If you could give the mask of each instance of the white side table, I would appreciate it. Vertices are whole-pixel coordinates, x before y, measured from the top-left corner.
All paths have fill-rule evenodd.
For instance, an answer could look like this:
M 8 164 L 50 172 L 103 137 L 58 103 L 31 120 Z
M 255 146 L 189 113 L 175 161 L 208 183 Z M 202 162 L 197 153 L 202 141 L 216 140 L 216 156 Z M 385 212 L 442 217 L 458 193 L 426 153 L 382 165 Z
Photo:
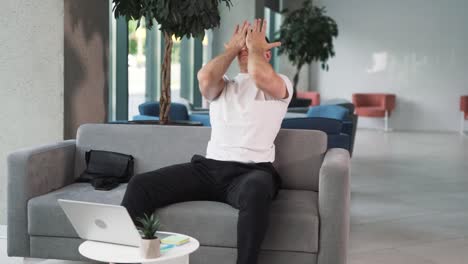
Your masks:
M 154 259 L 143 259 L 140 255 L 140 249 L 136 247 L 127 246 L 95 241 L 86 241 L 81 244 L 79 248 L 80 254 L 90 259 L 102 262 L 115 263 L 149 263 L 172 264 L 189 264 L 189 254 L 193 252 L 199 248 L 199 241 L 194 238 L 187 236 L 190 238 L 189 242 L 183 245 L 172 248 L 161 254 L 161 257 Z M 163 232 L 157 232 L 159 238 L 171 235 L 177 235 L 177 233 Z

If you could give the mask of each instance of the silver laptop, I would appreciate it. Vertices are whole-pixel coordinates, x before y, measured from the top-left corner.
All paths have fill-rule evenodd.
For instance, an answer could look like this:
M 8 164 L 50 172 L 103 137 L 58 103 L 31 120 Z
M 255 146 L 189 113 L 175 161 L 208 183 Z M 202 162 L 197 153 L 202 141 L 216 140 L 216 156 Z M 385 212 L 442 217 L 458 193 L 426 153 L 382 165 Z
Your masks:
M 140 235 L 125 207 L 112 205 L 85 202 L 59 199 L 58 202 L 74 227 L 80 238 L 87 240 L 97 241 L 124 245 L 138 247 L 140 246 Z

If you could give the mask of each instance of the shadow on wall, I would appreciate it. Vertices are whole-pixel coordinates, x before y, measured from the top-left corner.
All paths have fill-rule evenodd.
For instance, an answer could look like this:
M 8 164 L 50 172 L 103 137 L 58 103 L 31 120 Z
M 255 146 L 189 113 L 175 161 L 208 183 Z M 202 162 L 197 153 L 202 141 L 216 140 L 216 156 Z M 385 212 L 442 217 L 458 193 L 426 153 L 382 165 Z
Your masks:
M 64 43 L 64 111 L 65 116 L 64 123 L 64 139 L 75 138 L 76 132 L 80 125 L 86 123 L 102 123 L 107 121 L 108 90 L 109 84 L 108 76 L 109 68 L 109 5 L 108 1 L 102 0 L 65 0 L 64 5 L 65 10 L 64 21 L 65 38 Z
M 74 99 L 76 96 L 77 92 L 84 82 L 85 74 L 85 66 L 76 50 L 72 47 L 71 40 L 65 34 L 64 45 L 64 84 L 64 138 L 67 139 L 74 138 L 74 125 L 77 121 L 75 117 L 76 113 L 72 106 L 74 106 Z

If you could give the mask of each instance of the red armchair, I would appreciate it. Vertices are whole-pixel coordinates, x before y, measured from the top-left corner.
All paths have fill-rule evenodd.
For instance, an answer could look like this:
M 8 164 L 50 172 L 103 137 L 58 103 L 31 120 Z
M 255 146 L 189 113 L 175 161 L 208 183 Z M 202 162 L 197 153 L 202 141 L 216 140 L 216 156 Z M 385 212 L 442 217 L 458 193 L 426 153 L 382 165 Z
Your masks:
M 463 134 L 464 132 L 464 121 L 467 120 L 468 120 L 468 95 L 464 96 L 461 96 L 460 101 L 461 120 L 460 125 L 460 133 Z
M 316 92 L 309 92 L 311 91 L 305 92 L 301 92 L 297 91 L 296 96 L 297 94 L 297 98 L 310 99 L 311 101 L 310 107 L 311 106 L 315 106 L 320 105 L 320 93 Z
M 385 124 L 384 130 L 387 131 L 389 130 L 388 124 L 388 120 L 390 116 L 392 111 L 395 109 L 396 97 L 394 94 L 369 94 L 359 93 L 357 94 L 353 94 L 352 99 L 355 106 L 355 114 L 359 116 L 368 117 L 377 117 L 384 118 Z

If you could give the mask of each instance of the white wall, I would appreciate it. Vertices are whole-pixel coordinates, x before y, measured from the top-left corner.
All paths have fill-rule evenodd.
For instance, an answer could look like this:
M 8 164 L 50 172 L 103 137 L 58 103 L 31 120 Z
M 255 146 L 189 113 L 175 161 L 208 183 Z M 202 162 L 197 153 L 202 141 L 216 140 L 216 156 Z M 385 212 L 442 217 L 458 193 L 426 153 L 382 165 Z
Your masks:
M 336 45 L 337 56 L 330 61 L 330 72 L 319 72 L 317 82 L 323 99 L 346 98 L 350 100 L 352 93 L 363 92 L 388 92 L 397 94 L 397 107 L 390 124 L 396 129 L 409 130 L 421 130 L 454 131 L 458 129 L 459 121 L 459 96 L 468 92 L 468 0 L 449 0 L 443 1 L 429 0 L 396 0 L 392 1 L 376 0 L 320 0 L 328 9 L 329 15 L 337 20 L 340 32 Z M 366 120 L 361 117 L 360 122 L 362 126 L 376 126 L 381 124 L 374 120 Z M 374 61 L 374 56 L 378 58 L 379 62 Z
M 63 136 L 63 50 L 64 45 L 63 26 L 63 0 L 2 0 L 2 7 L 0 13 L 0 132 L 0 224 L 6 224 L 5 208 L 6 194 L 6 160 L 7 154 L 19 148 L 61 140 Z

